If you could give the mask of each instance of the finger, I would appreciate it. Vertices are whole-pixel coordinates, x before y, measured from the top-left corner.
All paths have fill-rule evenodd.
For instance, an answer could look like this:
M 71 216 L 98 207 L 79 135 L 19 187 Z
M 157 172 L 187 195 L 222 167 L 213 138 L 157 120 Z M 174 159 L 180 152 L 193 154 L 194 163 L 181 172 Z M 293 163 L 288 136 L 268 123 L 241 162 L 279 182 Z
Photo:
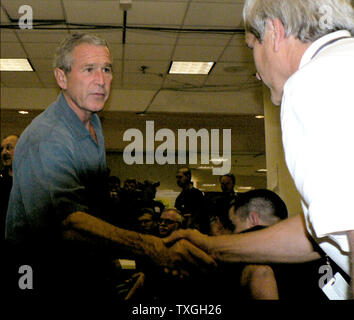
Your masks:
M 189 262 L 193 264 L 197 264 L 201 266 L 205 266 L 215 268 L 217 265 L 214 259 L 207 254 L 203 251 L 195 246 L 189 242 L 185 240 L 181 240 L 182 243 L 188 251 L 188 254 Z
M 167 237 L 162 239 L 163 243 L 168 247 L 172 246 L 173 244 L 179 240 L 184 238 L 185 234 L 184 230 L 178 230 L 176 231 L 175 231 L 170 235 Z

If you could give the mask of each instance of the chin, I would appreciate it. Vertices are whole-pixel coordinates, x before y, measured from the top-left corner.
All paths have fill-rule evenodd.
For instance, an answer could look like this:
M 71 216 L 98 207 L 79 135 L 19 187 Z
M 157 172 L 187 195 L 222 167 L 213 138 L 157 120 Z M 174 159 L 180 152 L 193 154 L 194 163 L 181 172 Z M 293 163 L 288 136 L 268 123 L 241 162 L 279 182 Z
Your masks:
M 276 106 L 280 106 L 282 101 L 282 93 L 280 94 L 276 93 L 272 91 L 271 95 L 271 99 L 272 103 Z

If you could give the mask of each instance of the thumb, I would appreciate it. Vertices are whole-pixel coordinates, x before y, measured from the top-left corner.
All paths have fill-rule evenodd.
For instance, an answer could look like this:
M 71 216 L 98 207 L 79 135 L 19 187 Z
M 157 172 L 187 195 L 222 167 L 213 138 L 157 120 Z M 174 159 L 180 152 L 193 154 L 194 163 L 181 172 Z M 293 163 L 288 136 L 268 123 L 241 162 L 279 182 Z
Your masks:
M 168 247 L 172 246 L 174 243 L 181 239 L 187 238 L 186 237 L 186 230 L 181 229 L 175 231 L 168 236 L 164 238 L 162 238 L 163 243 Z

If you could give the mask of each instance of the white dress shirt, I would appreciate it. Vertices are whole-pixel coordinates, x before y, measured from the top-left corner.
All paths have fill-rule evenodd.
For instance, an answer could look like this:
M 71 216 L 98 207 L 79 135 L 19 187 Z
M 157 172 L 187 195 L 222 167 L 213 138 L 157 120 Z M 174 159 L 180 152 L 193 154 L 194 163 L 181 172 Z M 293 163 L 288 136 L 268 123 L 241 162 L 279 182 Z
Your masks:
M 354 39 L 348 31 L 338 31 L 327 35 L 314 42 L 307 50 L 302 58 L 299 69 L 287 82 L 284 88 L 284 92 L 281 111 L 281 123 L 286 162 L 301 197 L 308 230 L 320 246 L 346 273 L 350 274 L 349 247 L 346 231 L 354 230 Z M 347 37 L 325 47 L 313 58 L 313 56 L 322 45 L 334 39 L 343 37 Z

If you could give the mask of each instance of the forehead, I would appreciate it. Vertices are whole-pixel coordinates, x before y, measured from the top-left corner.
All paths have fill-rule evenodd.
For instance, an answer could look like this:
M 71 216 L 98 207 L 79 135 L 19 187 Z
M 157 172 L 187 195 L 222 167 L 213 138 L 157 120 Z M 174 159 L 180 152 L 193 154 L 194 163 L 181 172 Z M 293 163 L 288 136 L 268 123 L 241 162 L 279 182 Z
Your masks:
M 98 62 L 96 61 L 107 63 L 111 63 L 111 55 L 109 49 L 105 46 L 100 46 L 86 43 L 82 43 L 74 48 L 73 55 L 75 61 L 74 62 L 78 61 L 83 64 L 83 63 L 92 62 Z
M 177 213 L 173 210 L 166 210 L 168 211 L 164 211 L 161 215 L 161 218 L 167 218 L 172 220 L 176 220 L 177 216 Z
M 232 181 L 231 177 L 225 176 L 224 175 L 221 179 L 221 182 L 224 183 L 232 182 Z
M 137 219 L 139 220 L 152 220 L 152 215 L 148 213 L 146 213 L 144 214 Z
M 1 142 L 1 146 L 3 146 L 9 144 L 14 145 L 16 144 L 18 139 L 16 139 L 18 138 L 14 136 L 10 136 L 6 138 Z

